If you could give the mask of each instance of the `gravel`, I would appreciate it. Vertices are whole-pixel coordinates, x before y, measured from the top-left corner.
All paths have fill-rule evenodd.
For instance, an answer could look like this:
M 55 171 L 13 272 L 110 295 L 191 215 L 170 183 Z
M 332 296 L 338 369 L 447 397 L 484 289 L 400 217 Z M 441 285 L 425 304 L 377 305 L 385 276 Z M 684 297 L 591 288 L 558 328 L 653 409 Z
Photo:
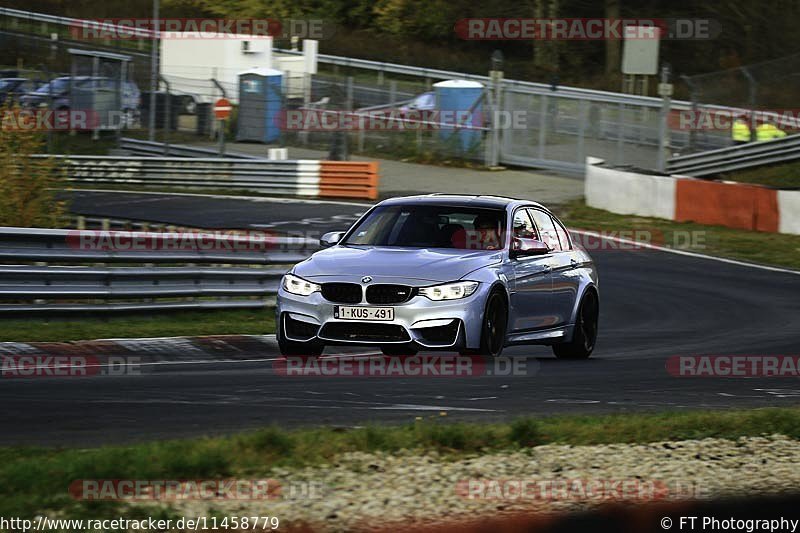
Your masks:
M 280 481 L 285 490 L 278 499 L 265 501 L 198 500 L 174 502 L 170 504 L 177 513 L 185 516 L 204 516 L 210 513 L 234 516 L 278 516 L 283 524 L 304 522 L 323 526 L 326 530 L 347 531 L 360 524 L 416 521 L 424 518 L 426 522 L 490 512 L 494 513 L 527 510 L 550 512 L 586 508 L 614 500 L 636 502 L 781 492 L 800 486 L 800 442 L 780 435 L 734 439 L 718 439 L 582 446 L 547 445 L 510 452 L 462 456 L 441 456 L 434 453 L 348 453 L 338 457 L 334 463 L 299 469 L 273 469 L 269 476 Z

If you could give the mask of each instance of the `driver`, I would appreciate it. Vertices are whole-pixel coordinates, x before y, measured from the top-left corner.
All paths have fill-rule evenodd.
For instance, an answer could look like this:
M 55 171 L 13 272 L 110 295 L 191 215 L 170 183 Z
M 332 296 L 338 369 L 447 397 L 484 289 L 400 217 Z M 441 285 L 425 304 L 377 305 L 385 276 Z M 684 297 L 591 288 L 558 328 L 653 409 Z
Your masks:
M 489 250 L 496 250 L 502 248 L 501 235 L 501 222 L 499 218 L 493 215 L 481 214 L 474 219 L 473 224 L 475 230 L 472 239 L 468 239 L 467 246 L 469 248 Z

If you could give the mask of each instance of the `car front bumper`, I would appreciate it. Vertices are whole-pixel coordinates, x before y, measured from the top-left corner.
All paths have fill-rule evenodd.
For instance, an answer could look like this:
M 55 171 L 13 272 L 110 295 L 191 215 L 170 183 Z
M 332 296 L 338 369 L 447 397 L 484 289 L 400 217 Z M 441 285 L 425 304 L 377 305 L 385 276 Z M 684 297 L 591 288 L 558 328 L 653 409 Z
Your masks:
M 480 341 L 480 334 L 487 289 L 482 283 L 473 295 L 457 300 L 433 301 L 419 294 L 403 304 L 381 305 L 363 303 L 355 304 L 341 304 L 328 301 L 318 292 L 305 297 L 286 292 L 281 286 L 278 293 L 276 311 L 276 322 L 282 329 L 287 339 L 296 342 L 321 342 L 325 344 L 366 345 L 393 344 L 414 344 L 423 349 L 447 349 L 478 348 Z M 333 309 L 337 306 L 394 307 L 394 319 L 390 321 L 372 321 L 344 320 L 335 318 Z

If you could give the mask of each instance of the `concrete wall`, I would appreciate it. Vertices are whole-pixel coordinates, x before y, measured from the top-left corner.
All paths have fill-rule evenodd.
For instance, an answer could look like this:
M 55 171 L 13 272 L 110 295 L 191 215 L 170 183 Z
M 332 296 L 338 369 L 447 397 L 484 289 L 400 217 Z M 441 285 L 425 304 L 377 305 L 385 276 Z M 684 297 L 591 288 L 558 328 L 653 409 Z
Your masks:
M 585 194 L 587 205 L 617 213 L 652 217 L 768 232 L 800 234 L 800 191 L 781 191 L 756 185 L 727 182 L 718 182 L 679 176 L 653 176 L 603 167 L 602 160 L 589 157 L 586 162 Z
M 675 219 L 676 177 L 652 176 L 587 164 L 585 190 L 587 205 L 617 213 L 669 219 Z
M 800 191 L 778 191 L 777 197 L 778 201 L 779 221 L 779 233 L 800 234 Z

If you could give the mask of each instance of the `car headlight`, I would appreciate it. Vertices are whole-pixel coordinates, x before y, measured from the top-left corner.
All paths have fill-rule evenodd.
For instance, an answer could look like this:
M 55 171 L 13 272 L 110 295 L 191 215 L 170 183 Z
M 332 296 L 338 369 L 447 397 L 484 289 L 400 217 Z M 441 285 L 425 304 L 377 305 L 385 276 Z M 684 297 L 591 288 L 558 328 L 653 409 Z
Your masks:
M 457 282 L 428 287 L 419 288 L 419 294 L 435 301 L 460 299 L 469 296 L 475 292 L 479 284 L 478 282 L 471 281 Z
M 313 283 L 297 276 L 291 274 L 287 274 L 283 277 L 282 286 L 287 292 L 298 295 L 307 296 L 313 293 L 321 290 L 321 286 L 319 284 Z

